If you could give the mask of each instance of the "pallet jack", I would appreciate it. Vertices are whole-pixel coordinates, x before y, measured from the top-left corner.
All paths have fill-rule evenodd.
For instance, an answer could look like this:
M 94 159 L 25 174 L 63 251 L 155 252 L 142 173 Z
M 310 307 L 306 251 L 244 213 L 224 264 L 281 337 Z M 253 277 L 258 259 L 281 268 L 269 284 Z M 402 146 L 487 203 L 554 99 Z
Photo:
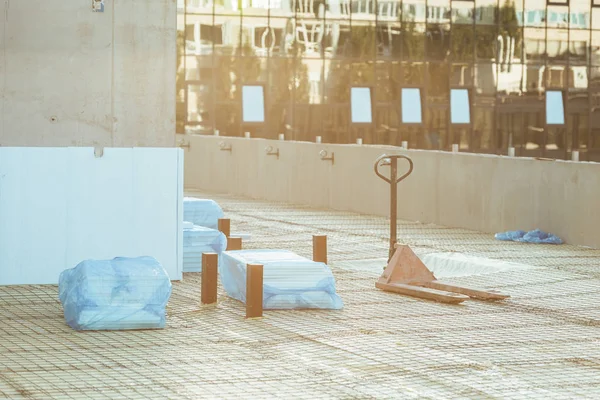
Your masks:
M 485 300 L 502 300 L 511 296 L 494 291 L 488 291 L 466 288 L 443 283 L 437 280 L 433 274 L 407 245 L 399 244 L 397 240 L 397 184 L 409 176 L 413 170 L 413 162 L 409 157 L 402 155 L 382 155 L 375 162 L 374 168 L 376 175 L 391 185 L 390 220 L 390 237 L 388 263 L 383 273 L 374 286 L 383 290 L 419 298 L 454 304 L 462 302 L 470 298 Z M 409 171 L 398 178 L 398 159 L 408 160 Z M 390 166 L 390 178 L 385 177 L 378 169 L 383 166 Z

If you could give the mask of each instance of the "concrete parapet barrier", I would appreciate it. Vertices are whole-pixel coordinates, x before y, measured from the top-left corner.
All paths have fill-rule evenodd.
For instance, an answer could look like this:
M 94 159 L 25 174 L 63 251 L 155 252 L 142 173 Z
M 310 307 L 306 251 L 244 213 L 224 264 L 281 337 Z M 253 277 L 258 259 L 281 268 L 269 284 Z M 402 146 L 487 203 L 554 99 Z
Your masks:
M 219 144 L 225 137 L 188 136 L 192 146 L 185 159 L 185 188 L 191 190 L 196 189 L 306 205 L 314 207 L 342 210 L 383 216 L 389 214 L 389 186 L 373 173 L 373 161 L 382 154 L 408 154 L 414 162 L 414 173 L 398 185 L 398 218 L 493 233 L 516 229 L 529 230 L 538 228 L 557 235 L 570 244 L 600 247 L 600 213 L 596 212 L 600 191 L 600 163 L 561 161 L 545 161 L 528 158 L 516 158 L 503 156 L 404 149 L 390 146 L 363 146 L 256 139 L 226 138 L 233 151 L 220 151 Z M 279 160 L 265 156 L 264 147 L 275 144 L 280 150 Z M 335 154 L 335 164 L 322 161 L 319 154 L 322 149 Z M 399 174 L 404 170 L 399 163 Z

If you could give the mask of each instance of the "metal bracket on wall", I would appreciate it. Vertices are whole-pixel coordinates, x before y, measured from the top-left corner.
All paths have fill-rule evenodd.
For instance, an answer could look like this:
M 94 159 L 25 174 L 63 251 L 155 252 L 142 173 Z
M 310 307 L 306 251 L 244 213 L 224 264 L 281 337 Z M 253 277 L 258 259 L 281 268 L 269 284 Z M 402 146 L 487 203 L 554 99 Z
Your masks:
M 191 148 L 191 146 L 190 142 L 185 143 L 184 140 L 182 140 L 178 142 L 178 147 L 182 148 L 186 147 L 189 152 Z
M 321 160 L 327 161 L 331 161 L 331 164 L 334 165 L 334 154 L 332 151 L 331 156 L 327 157 L 328 153 L 326 150 L 321 150 L 319 153 Z
M 274 150 L 272 146 L 268 146 L 265 148 L 265 152 L 267 156 L 276 156 L 277 159 L 279 159 L 279 149 Z
M 226 144 L 225 142 L 221 141 L 219 144 L 220 150 L 223 151 L 229 151 L 230 153 L 232 152 L 232 148 L 231 144 Z
M 95 12 L 104 12 L 104 0 L 92 0 L 92 11 Z

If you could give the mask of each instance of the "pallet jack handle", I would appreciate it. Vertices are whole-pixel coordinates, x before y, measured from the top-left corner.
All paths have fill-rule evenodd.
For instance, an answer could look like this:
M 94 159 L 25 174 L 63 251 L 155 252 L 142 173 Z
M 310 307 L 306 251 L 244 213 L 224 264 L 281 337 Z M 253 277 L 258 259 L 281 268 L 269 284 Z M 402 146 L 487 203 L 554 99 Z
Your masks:
M 390 184 L 391 188 L 390 213 L 390 244 L 388 262 L 390 261 L 395 251 L 395 245 L 397 242 L 397 184 L 411 174 L 413 170 L 413 161 L 409 157 L 402 155 L 386 155 L 384 154 L 375 160 L 374 168 L 375 174 L 385 181 Z M 409 165 L 409 170 L 402 176 L 398 177 L 398 159 L 404 159 L 408 161 Z M 391 168 L 389 179 L 379 172 L 380 167 L 389 165 Z

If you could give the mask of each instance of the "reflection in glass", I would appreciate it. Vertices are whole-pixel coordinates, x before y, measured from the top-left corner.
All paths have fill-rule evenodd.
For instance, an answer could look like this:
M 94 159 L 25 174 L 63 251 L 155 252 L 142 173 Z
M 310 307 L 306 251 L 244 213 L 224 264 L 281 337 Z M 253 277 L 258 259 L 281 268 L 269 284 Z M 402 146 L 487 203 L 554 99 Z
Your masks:
M 440 104 L 448 104 L 449 99 L 450 87 L 449 83 L 450 81 L 448 63 L 429 63 L 427 67 L 427 95 L 428 103 L 433 104 L 433 103 Z
M 402 58 L 409 60 L 422 60 L 425 54 L 425 37 L 427 36 L 425 24 L 419 24 L 411 22 L 406 22 L 401 25 L 400 30 L 400 43 Z
M 546 123 L 549 125 L 564 125 L 565 121 L 563 95 L 562 91 L 546 91 Z
M 402 88 L 402 100 L 401 104 L 402 112 L 402 123 L 414 123 L 418 124 L 422 123 L 421 93 L 419 88 Z
M 317 129 L 332 142 L 348 143 L 351 122 L 374 123 L 372 137 L 374 143 L 391 144 L 397 139 L 410 140 L 414 147 L 443 148 L 461 133 L 469 132 L 469 150 L 505 150 L 509 143 L 526 151 L 538 151 L 541 141 L 539 132 L 545 125 L 543 97 L 547 88 L 566 93 L 556 106 L 565 110 L 560 117 L 573 133 L 572 146 L 600 146 L 600 113 L 595 111 L 599 103 L 585 102 L 584 93 L 592 100 L 592 88 L 600 88 L 600 0 L 378 0 L 178 0 L 177 132 L 219 128 L 221 134 L 237 135 L 245 120 L 268 123 L 260 133 L 272 138 L 281 132 L 289 132 L 297 139 L 309 140 Z M 244 85 L 263 85 L 258 94 L 260 101 L 251 100 L 258 116 L 248 116 Z M 401 123 L 426 124 L 426 132 L 420 127 L 403 127 L 409 136 L 394 135 Z M 472 130 L 455 125 L 472 124 Z M 496 101 L 500 96 L 507 101 Z
M 474 8 L 474 2 L 468 1 L 452 1 L 452 20 L 453 24 L 461 24 L 470 25 L 473 23 L 475 15 Z
M 593 0 L 598 4 L 594 6 L 591 10 L 590 17 L 591 20 L 589 24 L 588 28 L 595 29 L 600 29 L 600 0 Z
M 450 106 L 451 110 L 451 124 L 470 124 L 471 121 L 470 116 L 470 110 L 469 93 L 467 89 L 451 89 L 451 102 Z
M 210 87 L 206 84 L 190 84 L 186 87 L 188 91 L 187 96 L 187 123 L 195 123 L 206 124 L 210 122 L 210 103 L 207 101 L 210 97 Z
M 264 87 L 259 85 L 253 86 L 247 85 L 242 88 L 242 102 L 243 122 L 265 122 L 264 94 Z
M 372 123 L 371 89 L 367 87 L 352 87 L 351 90 L 351 117 L 352 123 Z

